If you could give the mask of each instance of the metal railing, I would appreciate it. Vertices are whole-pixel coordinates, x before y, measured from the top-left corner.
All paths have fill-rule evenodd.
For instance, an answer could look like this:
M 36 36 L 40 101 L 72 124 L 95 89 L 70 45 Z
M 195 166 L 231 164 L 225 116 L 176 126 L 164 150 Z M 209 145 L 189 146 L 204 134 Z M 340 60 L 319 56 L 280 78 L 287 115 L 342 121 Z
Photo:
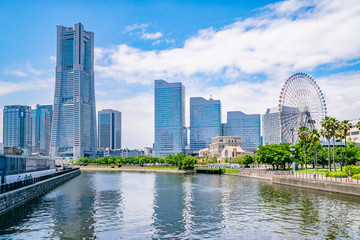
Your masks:
M 298 178 L 302 179 L 315 180 L 331 182 L 347 183 L 356 184 L 360 184 L 360 182 L 358 178 L 354 179 L 353 178 L 348 176 L 340 177 L 326 177 L 326 175 L 322 174 L 303 173 L 299 172 L 289 171 L 278 170 L 268 169 L 245 168 L 244 168 L 239 171 L 246 172 L 257 172 L 262 174 L 277 175 Z
M 73 169 L 69 169 L 56 172 L 55 173 L 42 176 L 38 177 L 33 177 L 23 180 L 15 182 L 2 184 L 0 186 L 0 194 L 6 193 L 14 190 L 19 189 L 23 187 L 31 185 L 36 183 L 39 182 L 55 177 L 74 171 L 78 170 L 80 168 L 71 168 Z
M 237 169 L 241 172 L 251 172 L 270 175 L 277 175 L 297 178 L 304 179 L 312 180 L 316 180 L 330 182 L 348 183 L 353 184 L 360 184 L 359 178 L 354 179 L 351 177 L 346 176 L 342 177 L 327 177 L 323 174 L 304 173 L 296 172 L 289 170 L 276 170 L 268 167 L 270 166 L 263 165 L 260 167 L 255 167 L 247 168 L 240 164 L 221 163 L 221 164 L 216 163 L 214 164 L 208 164 L 205 166 L 200 165 L 196 165 L 195 168 L 209 168 L 213 169 L 222 168 Z

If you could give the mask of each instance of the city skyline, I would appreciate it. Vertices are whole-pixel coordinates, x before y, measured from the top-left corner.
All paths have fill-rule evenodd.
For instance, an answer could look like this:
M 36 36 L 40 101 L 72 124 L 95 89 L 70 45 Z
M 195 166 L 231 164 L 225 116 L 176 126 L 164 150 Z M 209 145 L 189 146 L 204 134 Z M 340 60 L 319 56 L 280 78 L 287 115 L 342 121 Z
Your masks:
M 37 26 L 27 44 L 13 44 L 12 39 L 27 35 L 26 29 L 15 27 L 21 24 L 8 14 L 3 13 L 0 19 L 9 38 L 1 40 L 1 51 L 4 57 L 0 61 L 0 119 L 5 105 L 28 105 L 34 108 L 36 104 L 45 105 L 53 103 L 55 74 L 53 61 L 55 54 L 56 25 L 71 26 L 79 21 L 96 34 L 95 49 L 95 67 L 97 110 L 109 108 L 122 111 L 124 128 L 123 139 L 124 147 L 139 148 L 152 145 L 154 141 L 153 80 L 161 78 L 169 82 L 182 82 L 186 88 L 186 127 L 190 124 L 189 103 L 190 97 L 202 97 L 207 98 L 212 94 L 214 98 L 222 101 L 222 119 L 226 119 L 226 112 L 231 111 L 242 111 L 248 114 L 263 114 L 267 108 L 276 106 L 281 87 L 287 78 L 295 72 L 304 71 L 314 76 L 324 93 L 330 115 L 342 119 L 359 119 L 360 103 L 356 93 L 360 90 L 357 82 L 360 77 L 359 69 L 360 45 L 357 40 L 360 34 L 352 28 L 360 21 L 358 12 L 360 7 L 357 1 L 340 3 L 323 1 L 315 2 L 287 1 L 270 5 L 264 2 L 246 3 L 237 3 L 233 11 L 231 4 L 214 1 L 206 8 L 203 3 L 192 4 L 199 10 L 199 18 L 192 24 L 185 24 L 193 19 L 196 14 L 190 14 L 191 20 L 187 20 L 179 16 L 190 3 L 175 3 L 172 7 L 153 4 L 152 8 L 160 12 L 164 12 L 182 6 L 175 19 L 184 20 L 177 24 L 172 20 L 166 25 L 166 15 L 153 18 L 136 18 L 137 13 L 133 8 L 141 3 L 125 4 L 124 9 L 133 9 L 133 16 L 128 19 L 119 18 L 114 21 L 107 17 L 97 23 L 81 14 L 75 15 L 78 5 L 63 17 L 46 15 L 47 23 L 40 17 L 29 23 Z M 12 9 L 10 2 L 5 1 L 0 4 L 1 12 Z M 16 17 L 26 16 L 22 7 Z M 104 4 L 100 9 L 110 11 L 108 5 Z M 0 143 L 2 140 L 2 122 L 0 122 Z M 205 14 L 205 7 L 208 12 L 217 13 L 212 16 Z M 97 14 L 93 11 L 94 19 L 100 19 Z M 113 9 L 119 9 L 120 5 L 114 4 Z M 138 11 L 146 8 L 145 3 Z M 116 28 L 115 35 L 110 33 Z M 30 10 L 36 7 L 27 6 Z M 94 6 L 87 6 L 88 10 Z M 179 30 L 173 33 L 180 26 Z

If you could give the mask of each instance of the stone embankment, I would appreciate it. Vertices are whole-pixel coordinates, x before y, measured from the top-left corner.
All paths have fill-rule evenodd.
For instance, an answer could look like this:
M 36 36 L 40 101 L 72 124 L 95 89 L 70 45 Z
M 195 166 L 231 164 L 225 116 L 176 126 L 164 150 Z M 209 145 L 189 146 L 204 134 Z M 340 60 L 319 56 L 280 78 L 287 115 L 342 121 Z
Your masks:
M 258 179 L 272 181 L 272 175 L 267 174 L 263 174 L 256 172 L 245 171 L 241 171 L 238 173 L 225 173 L 223 174 L 230 175 L 244 177 L 246 177 Z
M 11 191 L 6 193 L 0 194 L 0 215 L 1 215 L 8 211 L 25 203 L 42 195 L 46 193 L 70 179 L 77 176 L 81 173 L 79 169 L 42 181 L 36 183 L 16 190 Z
M 227 175 L 231 175 L 235 176 L 246 177 L 264 180 L 271 181 L 272 183 L 297 187 L 306 188 L 324 191 L 331 192 L 360 196 L 360 184 L 354 183 L 336 182 L 332 181 L 328 181 L 317 179 L 307 179 L 299 178 L 288 176 L 275 175 L 270 173 L 264 173 L 253 171 L 255 172 L 249 171 L 241 171 L 238 173 L 224 173 Z
M 82 171 L 101 171 L 120 172 L 139 172 L 166 173 L 185 174 L 192 174 L 196 172 L 193 170 L 187 171 L 183 170 L 171 169 L 159 169 L 143 168 L 139 167 L 129 168 L 125 167 L 117 168 L 102 167 L 92 166 L 84 166 L 86 167 L 81 166 L 80 169 Z
M 319 180 L 301 179 L 292 177 L 280 176 L 273 176 L 272 178 L 272 182 L 276 184 L 288 185 L 293 186 L 304 188 L 307 188 L 319 190 L 330 192 L 334 192 L 339 193 L 360 196 L 360 184 L 351 183 L 333 182 Z

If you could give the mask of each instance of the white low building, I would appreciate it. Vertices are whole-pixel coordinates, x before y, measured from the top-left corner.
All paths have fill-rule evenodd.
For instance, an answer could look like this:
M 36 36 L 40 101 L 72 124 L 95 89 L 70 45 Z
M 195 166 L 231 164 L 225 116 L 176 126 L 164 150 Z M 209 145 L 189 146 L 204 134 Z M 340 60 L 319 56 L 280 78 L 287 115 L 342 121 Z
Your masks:
M 347 135 L 347 139 L 348 141 L 351 137 L 351 140 L 355 141 L 357 145 L 360 145 L 360 129 L 356 127 L 356 125 L 360 120 L 360 119 L 353 119 L 355 120 L 351 120 L 348 122 L 352 124 L 352 128 L 350 130 Z
M 235 160 L 236 157 L 240 157 L 250 153 L 244 151 L 241 147 L 226 146 L 221 152 L 220 161 L 223 162 L 226 160 L 231 161 Z
M 229 160 L 233 160 L 237 157 L 244 156 L 248 154 L 250 155 L 254 154 L 252 152 L 244 151 L 242 148 L 242 137 L 240 136 L 220 136 L 212 139 L 212 143 L 209 146 L 209 148 L 206 148 L 199 151 L 199 157 L 206 157 L 210 158 L 215 156 L 217 159 L 219 163 L 224 162 L 226 158 Z

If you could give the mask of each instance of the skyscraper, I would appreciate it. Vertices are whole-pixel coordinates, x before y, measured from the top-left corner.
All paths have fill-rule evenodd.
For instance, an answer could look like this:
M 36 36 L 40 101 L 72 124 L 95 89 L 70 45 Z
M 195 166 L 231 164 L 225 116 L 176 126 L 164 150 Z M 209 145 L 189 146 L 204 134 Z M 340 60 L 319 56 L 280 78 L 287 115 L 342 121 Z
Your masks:
M 191 97 L 190 100 L 190 150 L 200 150 L 208 147 L 211 142 L 213 138 L 221 135 L 221 107 L 220 100 L 214 100 L 211 98 L 207 100 L 201 97 Z
M 281 128 L 280 124 L 278 107 L 273 107 L 275 108 L 268 108 L 265 113 L 262 117 L 262 122 L 263 140 L 263 144 L 278 144 L 284 141 L 283 136 L 281 132 Z
M 261 146 L 261 135 L 260 114 L 246 114 L 240 111 L 232 111 L 227 113 L 227 136 L 242 136 L 242 149 L 250 151 L 255 151 L 260 144 Z
M 53 114 L 52 105 L 37 105 L 36 109 L 32 110 L 32 152 L 41 154 L 39 155 L 49 156 L 50 148 L 51 135 L 52 115 Z
M 85 31 L 83 25 L 79 23 L 71 27 L 57 26 L 57 53 L 56 76 L 53 119 L 51 142 L 51 157 L 68 157 L 79 158 L 85 156 L 95 156 L 97 149 L 95 98 L 94 89 L 94 33 Z
M 185 122 L 185 88 L 180 82 L 174 83 L 169 83 L 163 80 L 155 80 L 155 138 L 154 153 L 156 157 L 165 157 L 170 154 L 174 155 L 184 151 L 186 137 Z
M 99 141 L 98 145 L 99 149 L 104 149 L 108 148 L 111 150 L 117 149 L 121 149 L 121 112 L 115 110 L 109 109 L 102 109 L 104 110 L 98 112 L 98 137 Z
M 28 154 L 31 150 L 31 107 L 27 106 L 13 105 L 11 106 L 5 106 L 3 113 L 3 139 L 4 147 L 18 147 L 23 148 Z

